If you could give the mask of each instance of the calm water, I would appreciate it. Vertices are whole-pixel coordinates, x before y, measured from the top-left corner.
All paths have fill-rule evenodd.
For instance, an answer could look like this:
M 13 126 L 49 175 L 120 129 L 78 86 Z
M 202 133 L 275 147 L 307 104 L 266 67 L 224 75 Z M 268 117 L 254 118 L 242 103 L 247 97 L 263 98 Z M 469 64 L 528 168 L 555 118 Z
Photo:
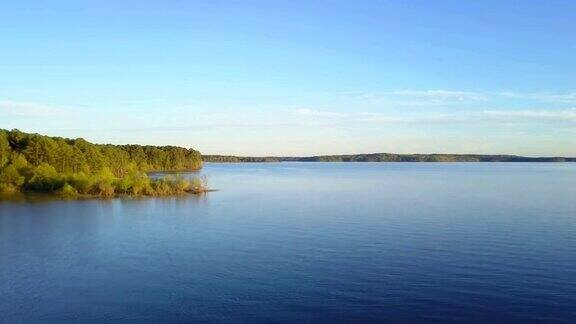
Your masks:
M 204 170 L 212 186 L 221 190 L 203 197 L 67 201 L 0 202 L 0 321 L 191 321 L 214 322 L 320 321 L 361 322 L 377 321 L 466 322 L 576 322 L 576 164 L 394 164 L 341 164 L 283 163 L 279 164 L 208 164 Z

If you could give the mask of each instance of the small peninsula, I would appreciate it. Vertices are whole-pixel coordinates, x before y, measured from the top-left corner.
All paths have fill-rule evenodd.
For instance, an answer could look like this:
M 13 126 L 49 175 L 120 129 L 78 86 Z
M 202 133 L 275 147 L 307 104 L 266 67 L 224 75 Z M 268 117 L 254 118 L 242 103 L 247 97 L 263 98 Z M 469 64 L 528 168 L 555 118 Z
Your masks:
M 92 197 L 110 198 L 123 195 L 136 196 L 163 196 L 189 193 L 198 194 L 208 191 L 206 178 L 187 179 L 180 176 L 150 177 L 147 172 L 156 171 L 194 171 L 202 168 L 202 156 L 197 150 L 172 146 L 157 146 L 92 144 L 81 138 L 72 139 L 27 133 L 16 130 L 11 131 L 0 129 L 0 193 L 31 192 L 52 193 L 71 198 Z

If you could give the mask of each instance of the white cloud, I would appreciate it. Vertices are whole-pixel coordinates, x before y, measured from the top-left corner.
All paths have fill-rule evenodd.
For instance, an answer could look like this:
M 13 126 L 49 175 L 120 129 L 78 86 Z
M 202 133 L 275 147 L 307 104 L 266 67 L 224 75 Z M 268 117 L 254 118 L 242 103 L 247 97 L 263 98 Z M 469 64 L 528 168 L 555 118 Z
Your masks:
M 425 125 L 442 124 L 470 124 L 479 123 L 499 125 L 507 124 L 550 124 L 567 125 L 571 126 L 576 123 L 576 108 L 562 109 L 484 109 L 480 108 L 472 109 L 469 108 L 452 112 L 442 111 L 410 112 L 397 110 L 383 113 L 375 112 L 355 112 L 345 113 L 302 108 L 295 111 L 297 114 L 312 117 L 346 117 L 348 122 L 391 124 L 421 124 Z M 339 123 L 337 119 L 325 120 L 330 123 Z
M 496 102 L 507 99 L 512 99 L 525 102 L 564 104 L 576 104 L 576 92 L 555 93 L 551 92 L 513 92 L 509 91 L 491 92 L 466 91 L 437 89 L 427 90 L 401 89 L 399 90 L 390 90 L 362 93 L 354 95 L 355 98 L 370 103 L 383 105 L 391 107 L 418 107 L 435 106 L 476 105 L 491 101 Z
M 347 114 L 337 112 L 325 111 L 316 110 L 305 108 L 302 108 L 295 110 L 296 113 L 302 115 L 318 117 L 345 117 L 346 115 Z
M 403 90 L 393 90 L 365 93 L 359 96 L 361 100 L 365 100 L 369 102 L 383 104 L 399 106 L 431 106 L 448 105 L 470 103 L 483 102 L 489 100 L 489 96 L 487 94 L 476 92 L 445 90 L 415 90 L 405 89 Z
M 431 113 L 409 114 L 398 115 L 382 113 L 361 113 L 358 117 L 358 121 L 383 123 L 390 124 L 414 124 L 418 123 L 425 124 L 446 123 L 450 123 L 466 121 L 469 117 L 462 113 L 458 114 L 454 113 L 450 114 L 446 113 Z
M 389 114 L 375 113 L 360 113 L 358 117 L 358 121 L 369 122 L 374 122 L 394 124 L 397 123 L 410 123 L 414 121 L 414 117 L 408 116 L 397 116 Z
M 576 107 L 571 109 L 553 110 L 516 110 L 484 111 L 483 114 L 488 117 L 505 119 L 518 120 L 548 121 L 571 122 L 576 122 Z
M 64 109 L 48 105 L 27 102 L 23 102 L 6 100 L 0 100 L 0 113 L 11 116 L 20 117 L 27 117 L 36 118 L 53 116 L 62 114 L 64 111 Z
M 394 91 L 385 92 L 384 94 L 399 96 L 420 98 L 433 100 L 446 101 L 484 101 L 488 99 L 485 94 L 477 92 L 458 91 L 446 90 L 396 90 Z
M 544 102 L 561 103 L 576 104 L 576 92 L 560 93 L 541 92 L 529 93 L 505 92 L 503 92 L 498 94 L 498 95 L 509 98 L 529 100 L 544 101 Z
M 395 114 L 373 113 L 361 113 L 356 116 L 356 120 L 366 122 L 392 124 L 435 124 L 439 123 L 450 124 L 477 123 L 512 123 L 519 124 L 523 123 L 538 124 L 561 123 L 576 124 L 576 108 L 571 109 L 551 110 L 486 110 L 478 112 L 470 111 L 466 112 L 446 113 Z

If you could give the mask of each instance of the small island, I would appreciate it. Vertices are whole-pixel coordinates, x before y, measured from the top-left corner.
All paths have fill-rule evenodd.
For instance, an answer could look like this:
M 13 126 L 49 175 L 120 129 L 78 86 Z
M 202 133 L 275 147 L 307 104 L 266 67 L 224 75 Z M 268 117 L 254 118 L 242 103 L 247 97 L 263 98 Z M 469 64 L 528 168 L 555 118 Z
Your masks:
M 185 178 L 177 175 L 158 177 L 151 177 L 148 173 L 154 171 L 196 171 L 202 168 L 202 156 L 197 150 L 172 146 L 155 146 L 94 144 L 80 138 L 72 139 L 25 133 L 18 130 L 0 130 L 0 193 L 37 192 L 56 194 L 68 198 L 98 197 L 109 198 L 120 196 L 164 196 L 190 193 L 199 194 L 209 191 L 206 177 Z

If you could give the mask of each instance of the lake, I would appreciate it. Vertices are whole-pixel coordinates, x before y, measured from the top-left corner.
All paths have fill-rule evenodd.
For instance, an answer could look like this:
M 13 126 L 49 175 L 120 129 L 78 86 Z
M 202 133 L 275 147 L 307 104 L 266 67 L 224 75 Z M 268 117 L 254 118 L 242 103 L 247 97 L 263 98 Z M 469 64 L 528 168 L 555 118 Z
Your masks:
M 0 322 L 58 321 L 87 321 L 306 322 L 524 322 L 575 322 L 576 314 L 576 163 L 272 163 L 268 164 L 207 164 L 201 173 L 206 174 L 212 187 L 220 190 L 199 197 L 155 198 L 69 201 L 38 199 L 0 202 Z

